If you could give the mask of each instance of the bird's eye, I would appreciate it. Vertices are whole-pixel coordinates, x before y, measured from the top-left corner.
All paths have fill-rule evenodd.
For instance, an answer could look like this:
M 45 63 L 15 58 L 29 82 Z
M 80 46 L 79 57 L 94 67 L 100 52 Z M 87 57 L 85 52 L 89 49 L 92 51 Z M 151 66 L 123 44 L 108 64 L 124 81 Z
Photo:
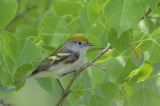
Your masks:
M 78 42 L 77 41 L 78 45 L 82 45 L 82 42 Z

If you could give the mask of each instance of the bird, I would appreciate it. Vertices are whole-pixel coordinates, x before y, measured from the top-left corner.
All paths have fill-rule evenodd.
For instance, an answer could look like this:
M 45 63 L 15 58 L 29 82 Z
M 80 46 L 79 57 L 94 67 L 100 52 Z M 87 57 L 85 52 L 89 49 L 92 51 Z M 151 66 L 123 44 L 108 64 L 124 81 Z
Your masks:
M 63 92 L 64 90 L 64 89 L 62 85 L 59 80 L 59 78 L 60 78 L 71 73 L 76 72 L 77 69 L 80 68 L 80 67 L 84 60 L 86 56 L 86 52 L 87 52 L 89 46 L 94 46 L 93 44 L 88 41 L 88 40 L 84 35 L 80 34 L 75 34 L 77 35 L 74 35 L 69 38 L 48 57 L 41 61 L 39 66 L 33 71 L 29 74 L 21 79 L 13 83 L 15 84 L 19 83 L 30 77 L 36 77 L 34 78 L 43 77 L 52 77 L 56 78 L 59 84 L 62 89 Z

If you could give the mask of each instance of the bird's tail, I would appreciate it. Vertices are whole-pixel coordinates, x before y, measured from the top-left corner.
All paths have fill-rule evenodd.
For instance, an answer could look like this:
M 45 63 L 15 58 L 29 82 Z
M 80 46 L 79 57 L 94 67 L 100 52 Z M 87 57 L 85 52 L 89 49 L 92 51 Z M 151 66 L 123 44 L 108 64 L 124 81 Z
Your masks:
M 19 80 L 13 83 L 16 84 L 23 81 L 28 78 L 31 77 L 31 74 L 28 75 Z

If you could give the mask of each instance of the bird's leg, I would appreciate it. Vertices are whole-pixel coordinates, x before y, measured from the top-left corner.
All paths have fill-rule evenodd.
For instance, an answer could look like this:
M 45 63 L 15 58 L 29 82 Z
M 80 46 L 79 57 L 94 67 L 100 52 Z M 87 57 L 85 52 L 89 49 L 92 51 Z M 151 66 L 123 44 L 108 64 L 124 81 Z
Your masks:
M 57 81 L 60 86 L 62 90 L 62 94 L 63 96 L 67 96 L 70 92 L 70 91 L 69 89 L 66 93 L 62 85 L 59 80 L 58 78 Z M 78 74 L 76 74 L 76 70 L 73 70 L 73 71 L 66 73 L 65 73 L 59 76 L 62 77 L 71 73 L 74 73 L 74 77 L 75 75 L 76 77 L 80 75 Z
M 77 72 L 75 70 L 74 75 L 76 77 L 80 76 L 78 75 L 80 74 L 75 73 Z
M 62 85 L 59 80 L 58 78 L 57 81 L 60 86 L 62 90 L 62 96 L 66 97 L 70 92 L 68 89 L 68 93 L 67 91 L 66 93 Z
M 77 71 L 75 70 L 72 71 L 67 73 L 65 73 L 59 76 L 61 77 L 65 76 L 71 73 L 75 73 Z
M 64 93 L 64 89 L 62 85 L 59 80 L 58 78 L 57 81 L 61 88 Z

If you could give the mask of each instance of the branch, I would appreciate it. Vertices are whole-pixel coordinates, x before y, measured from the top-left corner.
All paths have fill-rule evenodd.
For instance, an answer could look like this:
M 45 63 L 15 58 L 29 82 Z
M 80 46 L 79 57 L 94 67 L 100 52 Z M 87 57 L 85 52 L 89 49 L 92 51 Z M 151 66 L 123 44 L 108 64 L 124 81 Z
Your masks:
M 111 46 L 107 46 L 107 48 L 106 46 L 104 50 L 100 52 L 101 53 L 97 55 L 94 59 L 87 63 L 82 66 L 81 67 L 78 71 L 77 70 L 75 74 L 77 74 L 77 75 L 81 73 L 82 71 L 92 65 L 92 63 L 93 63 L 99 58 L 106 52 L 113 47 Z M 67 96 L 70 92 L 70 90 L 69 90 L 73 83 L 77 77 L 78 76 L 73 76 L 70 82 L 66 88 L 64 92 L 64 96 L 63 94 L 57 103 L 56 106 L 59 106 L 64 100 L 66 96 L 67 98 Z
M 152 11 L 150 7 L 149 9 L 146 13 L 141 19 L 142 21 L 146 15 L 147 17 Z
M 0 99 L 0 103 L 6 106 L 18 106 L 14 104 L 9 102 L 2 99 Z
M 34 5 L 34 6 L 26 8 L 22 13 L 16 16 L 13 20 L 9 22 L 7 26 L 6 25 L 5 30 L 7 30 L 10 25 L 14 23 L 14 22 L 20 18 L 21 18 L 27 13 L 33 9 L 37 8 L 38 7 Z
M 99 69 L 103 71 L 106 71 L 106 69 L 99 66 L 94 63 L 92 63 L 92 65 Z
M 93 48 L 88 50 L 88 53 L 90 51 L 102 49 L 105 49 L 105 47 L 100 47 L 96 48 Z
M 146 13 L 141 19 L 142 21 L 146 15 L 147 17 L 152 11 L 150 7 L 149 9 Z M 157 6 L 160 6 L 160 4 L 159 2 Z

